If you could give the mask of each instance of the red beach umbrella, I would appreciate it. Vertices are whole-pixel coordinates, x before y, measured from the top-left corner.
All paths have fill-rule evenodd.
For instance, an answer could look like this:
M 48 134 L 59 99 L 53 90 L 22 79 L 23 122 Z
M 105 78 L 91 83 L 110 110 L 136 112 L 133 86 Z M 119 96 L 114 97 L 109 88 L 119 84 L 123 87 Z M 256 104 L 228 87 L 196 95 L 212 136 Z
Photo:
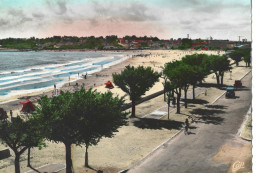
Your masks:
M 109 88 L 110 89 L 114 88 L 113 84 L 109 81 L 104 84 L 106 85 L 105 88 Z
M 20 110 L 26 112 L 35 111 L 35 109 L 31 101 L 27 99 L 26 101 L 22 102 L 19 103 L 23 104 L 22 110 Z

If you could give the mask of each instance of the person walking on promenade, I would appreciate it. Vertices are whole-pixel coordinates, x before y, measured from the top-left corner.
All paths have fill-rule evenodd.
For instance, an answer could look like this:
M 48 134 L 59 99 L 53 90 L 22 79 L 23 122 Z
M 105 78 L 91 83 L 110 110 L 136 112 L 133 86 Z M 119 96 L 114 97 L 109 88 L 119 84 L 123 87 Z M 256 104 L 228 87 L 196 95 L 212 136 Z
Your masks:
M 185 123 L 185 135 L 190 133 L 188 131 L 189 127 L 189 123 L 188 118 L 186 118 Z

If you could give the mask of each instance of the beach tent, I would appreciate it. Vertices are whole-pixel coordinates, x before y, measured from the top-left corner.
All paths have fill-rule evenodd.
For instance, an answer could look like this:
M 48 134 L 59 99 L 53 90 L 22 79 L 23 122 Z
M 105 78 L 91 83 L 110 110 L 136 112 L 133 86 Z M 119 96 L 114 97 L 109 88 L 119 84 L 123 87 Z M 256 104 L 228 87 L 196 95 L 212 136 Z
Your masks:
M 22 102 L 19 103 L 23 104 L 22 110 L 20 111 L 27 112 L 35 111 L 35 109 L 31 101 L 27 99 L 26 101 Z
M 114 88 L 113 84 L 109 81 L 104 84 L 106 85 L 105 88 L 109 88 L 110 89 Z

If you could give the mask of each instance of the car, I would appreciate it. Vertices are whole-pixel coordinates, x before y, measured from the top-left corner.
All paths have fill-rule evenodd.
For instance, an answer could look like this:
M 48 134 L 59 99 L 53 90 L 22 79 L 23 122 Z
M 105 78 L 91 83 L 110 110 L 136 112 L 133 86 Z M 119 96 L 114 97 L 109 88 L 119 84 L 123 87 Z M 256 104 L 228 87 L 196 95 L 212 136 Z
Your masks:
M 225 97 L 228 98 L 235 98 L 235 90 L 233 86 L 228 87 L 226 88 L 226 92 Z
M 235 80 L 234 86 L 235 88 L 242 87 L 242 83 L 241 80 Z

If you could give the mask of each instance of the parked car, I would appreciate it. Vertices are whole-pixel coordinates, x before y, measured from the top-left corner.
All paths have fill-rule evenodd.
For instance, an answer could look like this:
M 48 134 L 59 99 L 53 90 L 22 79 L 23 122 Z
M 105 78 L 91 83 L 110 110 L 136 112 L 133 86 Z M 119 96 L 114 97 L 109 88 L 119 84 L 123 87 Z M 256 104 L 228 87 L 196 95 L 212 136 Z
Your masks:
M 228 87 L 226 89 L 226 93 L 225 97 L 228 98 L 235 98 L 235 90 L 233 86 Z
M 235 80 L 234 86 L 235 88 L 242 87 L 242 83 L 241 80 Z

